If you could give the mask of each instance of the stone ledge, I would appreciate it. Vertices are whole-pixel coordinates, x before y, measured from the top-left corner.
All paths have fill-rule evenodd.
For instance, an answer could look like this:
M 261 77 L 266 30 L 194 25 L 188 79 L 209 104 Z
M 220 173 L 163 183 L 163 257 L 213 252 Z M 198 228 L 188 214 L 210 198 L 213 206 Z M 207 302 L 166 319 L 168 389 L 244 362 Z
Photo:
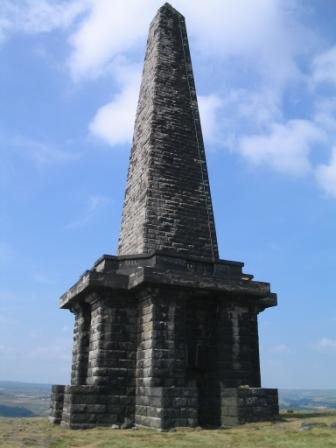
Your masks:
M 271 293 L 269 283 L 253 281 L 253 276 L 242 272 L 243 263 L 223 260 L 213 261 L 195 257 L 182 257 L 156 253 L 149 255 L 144 254 L 132 257 L 114 256 L 104 256 L 98 260 L 92 269 L 84 273 L 77 283 L 60 298 L 60 308 L 69 308 L 73 300 L 78 298 L 92 290 L 96 290 L 100 288 L 124 291 L 128 291 L 136 288 L 143 284 L 174 286 L 186 288 L 191 288 L 206 292 L 214 291 L 230 295 L 237 294 L 248 296 L 258 301 L 261 309 L 277 305 L 276 295 Z

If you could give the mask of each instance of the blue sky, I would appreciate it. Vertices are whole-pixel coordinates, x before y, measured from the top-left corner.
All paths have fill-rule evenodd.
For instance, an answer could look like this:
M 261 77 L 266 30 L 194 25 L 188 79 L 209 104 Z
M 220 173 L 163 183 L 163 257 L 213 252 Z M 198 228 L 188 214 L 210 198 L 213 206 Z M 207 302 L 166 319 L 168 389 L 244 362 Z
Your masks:
M 322 2 L 291 0 L 177 0 L 171 3 L 186 16 L 206 147 L 221 259 L 245 261 L 245 270 L 259 280 L 271 282 L 273 291 L 278 293 L 279 307 L 264 311 L 259 318 L 263 386 L 303 388 L 333 388 L 336 368 L 335 252 L 336 189 L 336 3 L 332 0 Z M 58 298 L 103 253 L 115 254 L 140 76 L 149 22 L 162 2 L 155 0 L 67 0 L 2 0 L 0 8 L 0 153 L 0 379 L 62 383 L 69 383 L 73 317 L 68 311 L 58 310 Z

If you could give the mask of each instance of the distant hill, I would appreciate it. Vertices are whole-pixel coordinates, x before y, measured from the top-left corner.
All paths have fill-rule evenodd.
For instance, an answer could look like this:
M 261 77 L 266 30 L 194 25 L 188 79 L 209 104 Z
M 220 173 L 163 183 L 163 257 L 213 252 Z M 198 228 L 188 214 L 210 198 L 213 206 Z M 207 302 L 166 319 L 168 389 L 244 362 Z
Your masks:
M 28 383 L 9 381 L 0 381 L 0 416 L 5 417 L 19 417 L 44 416 L 48 415 L 49 411 L 51 384 Z
M 15 392 L 19 391 L 24 392 L 30 392 L 34 393 L 37 392 L 46 393 L 50 393 L 51 388 L 51 384 L 30 383 L 11 381 L 1 381 L 0 379 L 0 393 L 7 393 L 8 391 Z
M 321 389 L 323 390 L 299 389 L 279 389 L 279 402 L 281 409 L 288 409 L 297 410 L 314 411 L 326 409 L 336 409 L 336 389 L 327 390 Z
M 24 407 L 16 406 L 11 406 L 1 405 L 0 403 L 0 416 L 3 417 L 32 417 L 36 415 L 30 410 Z

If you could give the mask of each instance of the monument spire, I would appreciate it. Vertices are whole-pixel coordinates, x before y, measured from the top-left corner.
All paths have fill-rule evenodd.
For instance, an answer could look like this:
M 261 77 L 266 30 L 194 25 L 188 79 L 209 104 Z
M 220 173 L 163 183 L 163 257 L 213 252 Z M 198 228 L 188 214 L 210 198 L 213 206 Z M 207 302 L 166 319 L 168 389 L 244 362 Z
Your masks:
M 218 250 L 206 161 L 194 80 L 184 17 L 166 2 L 159 10 L 150 27 L 132 145 L 119 242 L 119 255 L 127 255 L 148 253 L 159 250 L 170 251 L 176 254 L 218 259 Z

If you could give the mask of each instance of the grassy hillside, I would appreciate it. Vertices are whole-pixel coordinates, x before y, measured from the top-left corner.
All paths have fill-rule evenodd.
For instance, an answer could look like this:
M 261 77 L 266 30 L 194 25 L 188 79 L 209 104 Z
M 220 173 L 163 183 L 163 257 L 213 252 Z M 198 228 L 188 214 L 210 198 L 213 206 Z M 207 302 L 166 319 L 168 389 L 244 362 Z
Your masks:
M 179 429 L 174 432 L 161 433 L 153 430 L 113 430 L 109 428 L 103 428 L 80 431 L 73 431 L 50 425 L 46 418 L 8 419 L 0 419 L 0 447 L 6 448 L 33 447 L 64 448 L 81 447 L 97 448 L 234 448 L 336 448 L 336 413 L 327 415 L 297 417 L 293 416 L 277 423 L 266 423 L 250 424 L 231 429 L 213 430 Z

